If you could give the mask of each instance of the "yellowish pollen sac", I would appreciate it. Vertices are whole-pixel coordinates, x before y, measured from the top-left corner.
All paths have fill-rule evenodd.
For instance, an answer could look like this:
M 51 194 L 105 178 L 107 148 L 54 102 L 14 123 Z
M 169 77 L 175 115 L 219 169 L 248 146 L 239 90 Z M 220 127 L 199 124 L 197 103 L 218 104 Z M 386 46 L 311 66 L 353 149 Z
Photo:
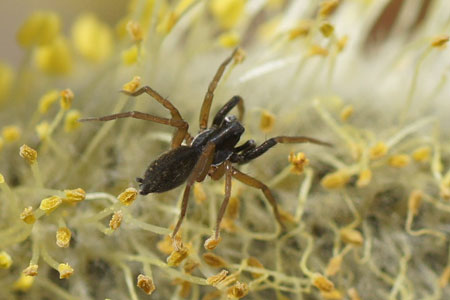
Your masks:
M 13 262 L 11 257 L 7 252 L 3 251 L 1 251 L 0 254 L 0 269 L 9 269 Z
M 311 56 L 320 56 L 324 57 L 328 55 L 329 53 L 329 51 L 321 46 L 316 44 L 314 44 L 309 48 L 308 55 Z
M 327 278 L 321 274 L 317 273 L 315 275 L 314 273 L 312 280 L 312 284 L 322 292 L 331 292 L 333 289 L 334 291 L 334 284 Z
M 68 88 L 62 91 L 61 90 L 60 96 L 61 94 L 60 104 L 63 109 L 66 110 L 70 109 L 71 106 L 74 98 L 74 94 L 72 90 Z
M 86 192 L 81 188 L 76 188 L 78 189 L 64 190 L 64 192 L 66 197 L 62 200 L 65 202 L 72 203 L 70 204 L 75 204 L 85 200 L 86 196 Z
M 415 150 L 414 151 L 412 154 L 413 159 L 418 162 L 423 163 L 429 161 L 429 160 L 431 156 L 431 148 L 428 146 L 423 146 L 425 147 L 421 147 Z
M 354 112 L 354 108 L 353 105 L 346 105 L 341 111 L 340 115 L 340 119 L 344 122 L 348 121 L 348 119 L 352 116 Z
M 17 38 L 19 45 L 25 48 L 29 48 L 33 46 L 40 46 L 48 44 L 52 42 L 59 34 L 61 26 L 61 21 L 59 17 L 56 13 L 48 11 L 36 11 L 29 16 L 24 23 L 20 28 L 17 34 Z
M 351 244 L 355 246 L 362 246 L 364 241 L 362 234 L 358 231 L 354 229 L 350 228 L 344 228 L 340 230 L 340 239 L 346 243 Z
M 265 110 L 263 110 L 261 115 L 260 122 L 260 129 L 265 133 L 271 132 L 273 128 L 275 123 L 275 116 L 269 112 Z
M 123 51 L 122 54 L 122 60 L 125 65 L 129 66 L 134 64 L 137 62 L 139 55 L 139 51 L 137 46 L 135 45 L 134 45 L 129 48 Z
M 179 266 L 184 259 L 188 257 L 189 253 L 189 248 L 185 246 L 182 242 L 179 242 L 175 248 L 175 249 L 170 255 L 167 259 L 167 265 L 171 267 L 175 266 Z
M 238 280 L 233 286 L 228 289 L 227 297 L 230 299 L 240 299 L 246 296 L 249 292 L 249 288 L 248 284 L 244 283 L 240 283 Z
M 156 288 L 151 278 L 142 274 L 139 274 L 137 278 L 137 286 L 144 291 L 147 295 L 151 295 L 155 290 Z
M 388 152 L 388 148 L 386 144 L 385 143 L 380 141 L 381 142 L 377 142 L 370 150 L 370 158 L 373 160 L 378 159 L 384 156 Z
M 71 232 L 69 228 L 65 227 L 59 227 L 56 233 L 56 243 L 58 247 L 63 248 L 68 248 L 70 244 L 71 236 Z
M 123 214 L 121 210 L 119 210 L 114 213 L 109 223 L 109 227 L 113 230 L 117 230 L 120 226 L 123 218 Z
M 64 75 L 70 73 L 73 67 L 73 60 L 68 41 L 63 37 L 58 37 L 49 44 L 44 46 L 40 46 L 35 53 L 35 62 L 38 68 L 45 73 L 51 75 Z
M 67 279 L 73 274 L 74 270 L 68 263 L 62 263 L 58 265 L 58 271 L 60 274 L 60 279 Z
M 410 211 L 413 215 L 414 216 L 418 215 L 420 207 L 422 202 L 423 196 L 423 192 L 419 190 L 415 190 L 411 192 L 411 193 L 408 200 L 408 211 Z
M 204 260 L 206 264 L 212 267 L 222 268 L 227 266 L 227 262 L 221 257 L 213 253 L 209 252 L 203 254 L 203 260 Z
M 36 264 L 31 264 L 30 262 L 30 264 L 27 268 L 23 270 L 23 274 L 27 275 L 28 276 L 37 276 L 38 274 L 38 267 L 40 267 Z
M 359 294 L 355 288 L 351 288 L 347 290 L 347 293 L 350 298 L 350 300 L 361 300 L 360 296 L 359 295 Z
M 140 86 L 141 82 L 141 77 L 139 76 L 134 76 L 132 80 L 123 85 L 122 90 L 132 93 Z
M 441 288 L 445 288 L 447 286 L 450 279 L 450 266 L 446 266 L 439 279 L 439 285 Z
M 128 206 L 132 204 L 136 199 L 138 194 L 138 191 L 134 188 L 128 188 L 118 196 L 118 200 L 124 205 Z
M 3 127 L 2 131 L 2 135 L 5 141 L 8 142 L 14 142 L 20 139 L 22 131 L 21 130 L 18 126 L 12 125 L 11 126 L 7 126 Z
M 141 42 L 143 39 L 144 32 L 139 22 L 133 21 L 129 21 L 126 26 L 126 28 L 129 34 L 135 42 Z
M 327 17 L 335 11 L 339 4 L 339 0 L 325 0 L 327 1 L 323 1 L 320 5 L 319 14 L 319 16 L 324 18 Z
M 389 158 L 388 163 L 391 166 L 397 168 L 402 168 L 406 166 L 410 163 L 410 156 L 406 154 L 396 154 L 398 155 L 393 155 Z
M 204 244 L 204 248 L 207 250 L 214 250 L 218 245 L 222 239 L 220 236 L 217 240 L 214 235 L 212 236 L 206 240 Z
M 338 170 L 338 171 L 331 173 L 327 174 L 326 176 L 322 178 L 321 183 L 321 184 L 324 188 L 331 189 L 338 189 L 343 187 L 349 182 L 350 178 L 350 174 L 345 170 Z
M 36 219 L 34 215 L 34 214 L 33 210 L 31 206 L 25 208 L 24 209 L 20 215 L 20 219 L 27 224 L 31 224 L 35 223 Z
M 443 48 L 448 42 L 450 38 L 449 35 L 443 34 L 441 35 L 440 35 L 433 37 L 431 42 L 431 46 L 437 48 Z
M 47 121 L 43 121 L 37 125 L 35 129 L 40 139 L 40 140 L 44 140 L 49 136 L 50 130 L 50 125 Z
M 207 278 L 206 280 L 208 284 L 215 287 L 216 286 L 226 278 L 228 274 L 228 271 L 226 270 L 222 270 L 217 274 Z
M 249 257 L 247 260 L 247 265 L 251 267 L 258 268 L 259 268 L 263 269 L 264 267 L 263 265 L 257 258 L 253 257 Z M 251 273 L 252 277 L 256 279 L 264 275 L 262 273 L 252 272 Z
M 310 20 L 301 20 L 296 27 L 295 27 L 289 31 L 289 40 L 292 40 L 298 37 L 303 37 L 309 34 L 310 31 L 312 27 L 312 21 Z
M 174 250 L 172 238 L 171 239 L 170 235 L 168 235 L 164 237 L 164 239 L 158 242 L 157 245 L 158 250 L 163 253 L 168 255 L 172 253 Z M 177 233 L 177 237 L 179 237 L 178 235 Z
M 309 164 L 309 160 L 306 157 L 305 153 L 301 152 L 294 154 L 294 152 L 291 152 L 289 155 L 289 161 L 292 165 L 291 172 L 295 173 L 296 174 L 302 174 L 304 170 L 305 167 Z
M 9 96 L 14 78 L 14 73 L 12 68 L 8 65 L 2 62 L 0 62 L 0 103 Z
M 229 29 L 235 26 L 239 21 L 244 14 L 245 4 L 246 0 L 212 0 L 209 7 L 212 14 L 223 29 Z
M 21 274 L 17 281 L 14 282 L 13 286 L 13 290 L 18 291 L 25 292 L 29 290 L 32 286 L 34 282 L 35 277 L 33 276 L 29 276 L 23 273 L 21 273 Z
M 196 183 L 195 182 L 193 191 L 194 195 L 194 198 L 197 204 L 201 204 L 205 202 L 207 198 L 207 196 L 201 184 L 200 183 Z
M 343 256 L 341 255 L 337 255 L 333 257 L 332 257 L 327 266 L 325 273 L 326 276 L 333 276 L 339 272 L 340 271 L 343 259 Z
M 72 132 L 78 129 L 81 125 L 82 124 L 78 121 L 81 117 L 81 114 L 79 110 L 70 110 L 67 114 L 65 118 L 64 125 L 64 131 L 67 132 Z
M 183 267 L 183 271 L 187 274 L 191 274 L 194 270 L 195 269 L 199 266 L 199 263 L 193 260 L 189 259 L 188 259 L 184 265 Z
M 41 201 L 40 206 L 39 208 L 44 211 L 48 215 L 52 212 L 59 206 L 62 204 L 62 200 L 60 197 L 56 196 L 52 196 L 47 198 L 46 198 Z
M 325 37 L 329 37 L 333 34 L 334 30 L 334 26 L 327 22 L 321 24 L 319 28 L 321 32 Z
M 356 183 L 357 187 L 362 187 L 366 186 L 371 182 L 372 176 L 372 171 L 369 169 L 363 169 L 359 174 L 359 175 L 358 179 Z
M 326 300 L 339 300 L 343 299 L 343 296 L 341 292 L 335 289 L 329 292 L 322 292 L 320 293 L 322 298 Z
M 112 29 L 107 24 L 102 22 L 93 14 L 89 13 L 80 15 L 73 25 L 71 30 L 72 34 L 72 40 L 76 50 L 86 59 L 92 62 L 102 62 L 111 55 L 113 48 L 113 36 Z
M 60 93 L 58 90 L 54 89 L 47 92 L 40 98 L 39 103 L 39 111 L 42 115 L 43 114 L 47 113 L 53 103 L 57 101 L 59 99 Z
M 337 41 L 337 45 L 336 43 L 338 53 L 342 52 L 345 48 L 348 42 L 348 36 L 346 35 L 344 36 Z
M 239 34 L 235 31 L 229 31 L 220 35 L 218 39 L 220 45 L 225 48 L 233 48 L 237 46 L 240 42 L 241 39 L 240 38 Z
M 26 160 L 29 164 L 33 164 L 36 163 L 37 159 L 37 151 L 25 144 L 21 146 L 19 151 L 19 155 Z

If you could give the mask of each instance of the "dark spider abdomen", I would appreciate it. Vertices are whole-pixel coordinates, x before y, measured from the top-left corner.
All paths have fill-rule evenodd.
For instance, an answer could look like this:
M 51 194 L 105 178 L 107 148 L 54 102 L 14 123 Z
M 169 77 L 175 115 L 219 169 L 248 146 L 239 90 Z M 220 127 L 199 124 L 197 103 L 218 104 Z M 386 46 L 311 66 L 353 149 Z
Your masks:
M 201 149 L 185 146 L 180 146 L 180 147 L 164 153 L 149 165 L 145 173 L 144 178 L 137 178 L 140 188 L 140 195 L 146 195 L 150 193 L 159 193 L 167 191 L 179 186 L 186 181 L 193 169 L 201 153 Z

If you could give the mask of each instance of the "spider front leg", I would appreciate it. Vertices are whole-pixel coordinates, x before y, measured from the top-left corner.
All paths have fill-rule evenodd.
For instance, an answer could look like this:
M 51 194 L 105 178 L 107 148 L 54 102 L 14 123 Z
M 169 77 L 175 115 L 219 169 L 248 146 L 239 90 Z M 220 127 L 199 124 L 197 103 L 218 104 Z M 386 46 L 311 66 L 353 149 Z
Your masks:
M 216 114 L 213 120 L 213 121 L 212 125 L 215 126 L 219 127 L 225 118 L 228 113 L 236 106 L 237 106 L 239 114 L 239 121 L 242 121 L 243 119 L 244 114 L 245 110 L 243 100 L 240 96 L 236 95 L 231 98 Z

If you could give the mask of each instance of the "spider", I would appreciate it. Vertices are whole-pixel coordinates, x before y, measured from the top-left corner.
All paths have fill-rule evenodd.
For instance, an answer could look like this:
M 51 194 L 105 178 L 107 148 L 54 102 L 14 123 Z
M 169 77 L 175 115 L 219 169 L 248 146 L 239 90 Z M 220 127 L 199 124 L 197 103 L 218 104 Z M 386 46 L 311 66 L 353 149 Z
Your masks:
M 249 140 L 236 147 L 245 129 L 241 123 L 244 115 L 244 106 L 243 99 L 239 96 L 233 96 L 215 115 L 209 128 L 208 123 L 210 111 L 215 89 L 225 69 L 235 56 L 238 51 L 237 47 L 230 56 L 223 61 L 209 85 L 200 111 L 199 122 L 199 133 L 193 138 L 188 132 L 189 125 L 182 117 L 177 109 L 172 103 L 148 86 L 143 87 L 134 92 L 122 91 L 120 92 L 134 97 L 146 93 L 164 106 L 172 114 L 170 119 L 136 111 L 124 112 L 101 117 L 81 118 L 80 122 L 91 121 L 108 121 L 123 118 L 133 118 L 150 121 L 171 126 L 176 128 L 171 143 L 171 149 L 160 156 L 147 167 L 143 178 L 135 178 L 139 185 L 141 195 L 146 195 L 150 193 L 161 193 L 175 188 L 186 182 L 179 217 L 171 236 L 174 239 L 179 230 L 186 213 L 191 188 L 195 182 L 203 182 L 208 174 L 213 180 L 217 180 L 225 176 L 225 196 L 220 208 L 215 225 L 214 239 L 218 240 L 220 236 L 220 225 L 230 198 L 232 182 L 232 178 L 250 186 L 261 190 L 273 209 L 274 216 L 281 227 L 285 228 L 275 199 L 269 188 L 262 182 L 238 170 L 233 164 L 244 164 L 260 156 L 278 143 L 302 143 L 307 142 L 329 146 L 330 144 L 313 138 L 302 136 L 279 136 L 271 138 L 257 146 L 254 140 Z M 240 117 L 227 114 L 236 106 Z

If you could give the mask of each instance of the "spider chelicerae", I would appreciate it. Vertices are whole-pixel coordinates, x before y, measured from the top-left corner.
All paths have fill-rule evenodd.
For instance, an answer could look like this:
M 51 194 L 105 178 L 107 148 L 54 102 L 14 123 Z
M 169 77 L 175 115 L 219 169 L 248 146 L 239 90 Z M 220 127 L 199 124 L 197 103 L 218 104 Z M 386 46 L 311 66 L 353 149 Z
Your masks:
M 241 123 L 244 115 L 244 108 L 243 99 L 239 96 L 233 96 L 214 116 L 211 126 L 207 127 L 215 89 L 226 67 L 236 55 L 239 49 L 237 48 L 219 67 L 209 85 L 200 111 L 199 122 L 199 133 L 193 138 L 188 132 L 189 125 L 182 117 L 178 110 L 172 103 L 148 86 L 143 87 L 134 92 L 123 91 L 121 92 L 134 97 L 146 93 L 164 106 L 171 113 L 171 118 L 164 118 L 136 111 L 125 112 L 99 117 L 86 118 L 79 121 L 108 121 L 123 118 L 133 118 L 150 121 L 171 126 L 176 128 L 171 144 L 171 149 L 160 156 L 149 165 L 143 177 L 136 179 L 139 184 L 141 195 L 164 192 L 175 188 L 186 182 L 179 218 L 172 233 L 174 239 L 179 230 L 186 213 L 191 188 L 195 182 L 202 182 L 208 174 L 213 180 L 217 180 L 225 176 L 225 195 L 216 220 L 214 239 L 218 241 L 220 234 L 220 225 L 230 198 L 232 182 L 232 178 L 252 187 L 260 189 L 271 205 L 274 215 L 280 226 L 284 227 L 275 198 L 269 188 L 262 182 L 238 170 L 233 164 L 244 164 L 260 156 L 278 143 L 302 143 L 307 142 L 329 146 L 330 144 L 313 138 L 302 136 L 279 136 L 271 138 L 257 146 L 254 140 L 249 140 L 238 146 L 237 145 L 245 129 Z M 235 107 L 238 109 L 239 117 L 227 114 Z

